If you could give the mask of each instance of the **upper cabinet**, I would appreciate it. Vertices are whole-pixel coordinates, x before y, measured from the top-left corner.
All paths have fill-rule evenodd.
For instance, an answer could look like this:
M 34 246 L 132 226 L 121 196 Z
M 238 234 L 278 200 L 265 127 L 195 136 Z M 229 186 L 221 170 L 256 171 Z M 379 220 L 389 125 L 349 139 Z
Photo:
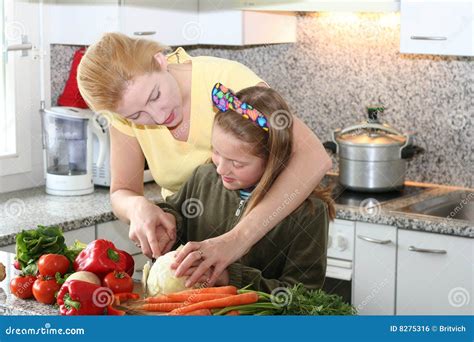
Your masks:
M 119 5 L 117 0 L 102 1 L 82 0 L 51 0 L 44 3 L 44 27 L 45 41 L 54 44 L 81 45 L 88 45 L 98 40 L 105 32 L 119 31 Z
M 212 0 L 199 0 L 199 25 L 200 33 L 199 44 L 226 45 L 244 45 L 261 44 L 284 43 L 296 42 L 296 18 L 295 13 L 281 12 L 251 11 L 236 9 L 230 9 L 218 4 L 221 2 Z
M 200 31 L 198 12 L 198 0 L 192 0 L 155 1 L 147 0 L 125 0 L 121 2 L 120 11 L 120 31 L 131 37 L 139 37 L 156 40 L 165 45 L 191 45 L 199 43 Z
M 401 42 L 400 49 L 402 53 L 432 54 L 447 55 L 474 56 L 474 1 L 470 0 L 441 1 L 437 0 L 401 0 Z
M 247 11 L 221 1 L 209 0 L 167 0 L 163 1 L 141 0 L 103 0 L 99 1 L 83 0 L 50 0 L 45 3 L 44 19 L 45 25 L 46 41 L 51 44 L 89 45 L 97 41 L 106 32 L 121 32 L 133 37 L 141 37 L 158 41 L 166 45 L 177 46 L 202 44 L 219 45 L 241 45 L 296 42 L 296 17 L 294 13 L 257 11 Z

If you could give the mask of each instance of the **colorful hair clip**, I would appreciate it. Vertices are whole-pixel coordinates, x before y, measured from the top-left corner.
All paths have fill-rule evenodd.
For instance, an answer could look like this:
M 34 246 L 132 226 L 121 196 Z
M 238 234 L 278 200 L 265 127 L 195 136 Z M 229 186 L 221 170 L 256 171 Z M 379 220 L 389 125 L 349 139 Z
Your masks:
M 249 104 L 244 102 L 241 102 L 233 92 L 229 89 L 220 83 L 216 83 L 212 91 L 212 100 L 214 104 L 221 112 L 225 112 L 230 109 L 240 114 L 245 118 L 250 120 L 267 132 L 269 131 L 268 124 L 266 117 L 259 111 Z

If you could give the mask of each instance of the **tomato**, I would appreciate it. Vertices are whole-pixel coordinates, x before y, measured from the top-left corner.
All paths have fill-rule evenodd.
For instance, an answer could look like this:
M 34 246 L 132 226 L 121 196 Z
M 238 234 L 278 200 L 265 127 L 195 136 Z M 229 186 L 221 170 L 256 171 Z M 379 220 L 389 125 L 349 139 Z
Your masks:
M 36 277 L 31 275 L 27 275 L 29 276 L 20 276 L 15 278 L 11 280 L 10 285 L 10 289 L 12 294 L 19 298 L 23 299 L 27 299 L 32 297 L 33 295 L 32 289 L 34 284 L 36 280 Z
M 105 286 L 111 289 L 115 293 L 133 292 L 133 280 L 126 272 L 120 271 L 113 271 L 105 276 L 103 282 Z
M 46 276 L 54 277 L 58 271 L 62 276 L 66 273 L 69 268 L 70 264 L 69 260 L 64 255 L 54 254 L 46 254 L 41 256 L 38 262 L 38 268 L 41 275 Z
M 56 302 L 55 294 L 61 287 L 54 278 L 52 279 L 45 277 L 39 276 L 34 283 L 33 288 L 33 294 L 36 300 L 41 303 L 48 304 L 52 304 Z

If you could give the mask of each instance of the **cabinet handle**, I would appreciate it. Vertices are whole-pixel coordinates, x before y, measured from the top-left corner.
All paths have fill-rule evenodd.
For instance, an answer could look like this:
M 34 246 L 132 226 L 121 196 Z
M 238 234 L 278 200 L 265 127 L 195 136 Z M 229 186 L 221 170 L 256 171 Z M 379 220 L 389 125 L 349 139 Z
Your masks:
M 410 251 L 417 252 L 426 253 L 443 254 L 447 254 L 447 252 L 446 250 L 432 249 L 428 249 L 418 248 L 413 246 L 409 246 L 408 250 Z
M 369 237 L 361 235 L 357 235 L 358 238 L 368 242 L 380 244 L 388 244 L 392 242 L 391 240 L 382 240 L 376 239 Z
M 438 41 L 442 41 L 447 40 L 447 37 L 437 36 L 411 36 L 410 39 L 415 40 L 425 40 Z
M 133 33 L 134 35 L 139 36 L 147 36 L 156 34 L 156 31 L 137 31 Z

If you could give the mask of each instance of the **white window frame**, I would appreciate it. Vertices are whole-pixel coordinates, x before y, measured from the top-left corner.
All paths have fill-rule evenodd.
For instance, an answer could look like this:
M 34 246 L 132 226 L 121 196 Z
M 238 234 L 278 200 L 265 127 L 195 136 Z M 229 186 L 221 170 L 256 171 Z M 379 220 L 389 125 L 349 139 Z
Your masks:
M 31 95 L 28 91 L 28 85 L 22 84 L 16 80 L 28 80 L 30 68 L 24 68 L 20 67 L 22 62 L 19 58 L 33 58 L 31 50 L 28 57 L 21 57 L 21 51 L 7 52 L 7 62 L 5 66 L 6 78 L 6 95 L 5 110 L 10 114 L 7 114 L 8 119 L 6 127 L 4 126 L 1 135 L 5 134 L 9 139 L 11 150 L 8 154 L 0 156 L 0 176 L 4 176 L 29 172 L 31 171 L 31 125 L 30 120 L 31 102 L 26 100 Z M 4 7 L 5 28 L 11 24 L 15 30 L 15 25 L 22 29 L 21 22 L 27 20 L 27 13 L 21 13 L 21 1 L 8 0 L 4 0 L 5 9 Z M 21 44 L 21 38 L 15 36 L 15 40 L 4 39 L 4 45 L 1 52 L 6 51 L 6 46 L 13 44 Z M 22 21 L 14 21 L 20 13 L 22 16 Z

